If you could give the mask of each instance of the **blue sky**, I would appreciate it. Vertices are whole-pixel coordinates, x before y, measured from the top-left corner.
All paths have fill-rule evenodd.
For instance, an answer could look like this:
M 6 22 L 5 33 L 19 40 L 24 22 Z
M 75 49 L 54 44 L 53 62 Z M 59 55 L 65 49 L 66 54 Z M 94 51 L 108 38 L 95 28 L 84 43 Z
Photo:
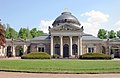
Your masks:
M 114 31 L 120 30 L 120 9 L 119 11 L 120 4 L 120 0 L 0 0 L 0 18 L 2 21 L 2 23 L 7 23 L 11 25 L 11 27 L 12 27 L 18 31 L 22 27 L 29 27 L 30 29 L 34 27 L 38 28 L 38 30 L 42 30 L 46 32 L 47 32 L 47 26 L 51 25 L 51 24 L 55 19 L 56 18 L 63 12 L 66 7 L 68 10 L 66 11 L 70 11 L 73 15 L 77 17 L 80 22 L 84 27 L 86 33 L 88 33 L 92 34 L 96 36 L 98 29 L 103 28 L 107 30 L 112 30 L 110 29 L 116 30 Z

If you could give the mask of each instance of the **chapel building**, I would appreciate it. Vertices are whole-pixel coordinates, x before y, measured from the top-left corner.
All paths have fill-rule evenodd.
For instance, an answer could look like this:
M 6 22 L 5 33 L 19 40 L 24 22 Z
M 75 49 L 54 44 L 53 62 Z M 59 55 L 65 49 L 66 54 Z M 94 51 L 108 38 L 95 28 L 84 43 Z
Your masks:
M 62 12 L 61 15 L 56 18 L 52 25 L 52 27 L 48 26 L 48 28 L 49 34 L 44 34 L 38 37 L 36 37 L 32 39 L 25 39 L 27 40 L 19 39 L 6 39 L 6 46 L 4 47 L 1 46 L 0 49 L 0 57 L 5 57 L 10 55 L 16 57 L 18 57 L 24 54 L 26 54 L 32 52 L 46 52 L 50 54 L 51 56 L 51 57 L 56 54 L 59 55 L 60 58 L 75 58 L 76 56 L 78 57 L 86 53 L 93 52 L 97 52 L 106 54 L 110 55 L 114 54 L 116 58 L 117 57 L 120 57 L 120 39 L 105 39 L 103 40 L 94 36 L 93 35 L 84 33 L 84 26 L 81 26 L 80 22 L 79 21 L 72 13 L 68 12 Z

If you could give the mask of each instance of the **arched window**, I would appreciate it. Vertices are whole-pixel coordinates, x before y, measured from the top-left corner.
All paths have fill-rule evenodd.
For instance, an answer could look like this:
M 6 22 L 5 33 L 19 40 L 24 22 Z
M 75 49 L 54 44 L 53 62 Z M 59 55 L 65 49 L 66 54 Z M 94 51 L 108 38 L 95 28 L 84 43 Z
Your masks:
M 60 46 L 61 45 L 57 44 L 55 46 L 55 54 L 60 55 Z
M 74 55 L 79 52 L 77 52 L 78 50 L 78 46 L 75 44 L 73 44 L 72 47 L 72 54 Z

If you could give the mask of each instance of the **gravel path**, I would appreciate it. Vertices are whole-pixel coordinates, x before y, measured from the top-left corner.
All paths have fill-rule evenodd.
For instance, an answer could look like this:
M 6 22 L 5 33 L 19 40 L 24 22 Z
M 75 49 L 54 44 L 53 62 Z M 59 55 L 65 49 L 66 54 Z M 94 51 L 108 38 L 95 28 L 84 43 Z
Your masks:
M 0 72 L 0 78 L 120 78 L 120 74 L 47 74 L 33 73 L 25 73 L 11 72 Z

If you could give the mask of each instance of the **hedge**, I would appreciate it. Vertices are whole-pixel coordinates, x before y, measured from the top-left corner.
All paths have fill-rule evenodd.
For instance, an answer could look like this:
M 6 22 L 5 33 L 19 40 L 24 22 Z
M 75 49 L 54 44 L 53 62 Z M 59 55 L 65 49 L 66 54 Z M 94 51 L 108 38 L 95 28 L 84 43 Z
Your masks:
M 85 53 L 87 54 L 83 54 L 80 58 L 81 59 L 111 59 L 113 58 L 109 55 L 104 54 L 100 53 Z
M 49 54 L 45 52 L 31 52 L 31 53 L 24 55 L 21 56 L 21 59 L 50 59 L 51 58 Z

